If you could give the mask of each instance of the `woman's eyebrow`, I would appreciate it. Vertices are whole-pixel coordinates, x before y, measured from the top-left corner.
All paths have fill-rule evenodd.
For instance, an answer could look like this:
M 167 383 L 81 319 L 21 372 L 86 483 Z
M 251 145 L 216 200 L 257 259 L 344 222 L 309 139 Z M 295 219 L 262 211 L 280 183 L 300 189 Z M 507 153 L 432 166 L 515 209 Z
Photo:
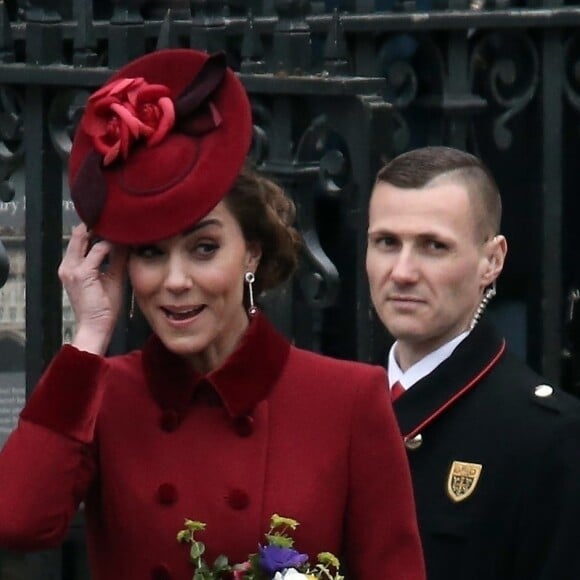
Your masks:
M 198 230 L 211 225 L 223 226 L 222 222 L 216 218 L 208 218 L 210 219 L 203 220 L 195 224 L 186 230 L 182 233 L 182 237 L 186 236 Z

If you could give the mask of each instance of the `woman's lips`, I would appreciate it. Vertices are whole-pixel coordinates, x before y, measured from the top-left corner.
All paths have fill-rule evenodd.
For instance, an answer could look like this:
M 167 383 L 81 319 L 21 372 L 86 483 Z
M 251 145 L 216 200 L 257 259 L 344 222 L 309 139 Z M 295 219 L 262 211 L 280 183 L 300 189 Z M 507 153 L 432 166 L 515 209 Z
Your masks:
M 198 315 L 205 307 L 205 305 L 199 305 L 201 306 L 187 307 L 161 307 L 161 310 L 166 314 L 167 318 L 173 321 L 179 321 L 188 320 Z

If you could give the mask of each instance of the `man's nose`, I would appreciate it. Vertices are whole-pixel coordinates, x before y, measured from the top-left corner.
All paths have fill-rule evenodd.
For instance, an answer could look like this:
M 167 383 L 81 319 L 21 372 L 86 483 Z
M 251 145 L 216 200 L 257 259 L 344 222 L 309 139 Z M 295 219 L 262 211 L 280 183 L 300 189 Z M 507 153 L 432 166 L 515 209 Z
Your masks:
M 411 248 L 404 247 L 395 255 L 393 266 L 391 272 L 391 278 L 395 281 L 402 284 L 407 284 L 416 282 L 418 275 L 418 266 L 416 257 Z

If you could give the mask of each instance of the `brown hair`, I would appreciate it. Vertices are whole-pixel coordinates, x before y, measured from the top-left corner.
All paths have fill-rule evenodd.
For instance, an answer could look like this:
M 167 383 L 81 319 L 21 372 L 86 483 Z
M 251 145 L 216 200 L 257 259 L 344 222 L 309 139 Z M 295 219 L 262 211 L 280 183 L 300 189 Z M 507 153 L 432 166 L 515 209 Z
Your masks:
M 475 201 L 476 208 L 475 212 L 478 228 L 485 238 L 499 233 L 502 209 L 500 193 L 494 178 L 489 170 L 480 159 L 464 151 L 444 146 L 430 146 L 409 151 L 398 156 L 382 167 L 377 174 L 376 183 L 385 182 L 399 188 L 418 189 L 425 187 L 437 178 L 444 176 L 462 183 L 466 188 L 472 201 Z
M 256 243 L 260 246 L 262 253 L 255 277 L 256 279 L 254 287 L 257 294 L 281 285 L 293 274 L 297 266 L 301 242 L 299 234 L 293 226 L 295 215 L 295 206 L 291 199 L 286 196 L 281 188 L 272 181 L 247 166 L 242 170 L 232 188 L 224 200 L 227 206 L 237 219 L 247 242 Z

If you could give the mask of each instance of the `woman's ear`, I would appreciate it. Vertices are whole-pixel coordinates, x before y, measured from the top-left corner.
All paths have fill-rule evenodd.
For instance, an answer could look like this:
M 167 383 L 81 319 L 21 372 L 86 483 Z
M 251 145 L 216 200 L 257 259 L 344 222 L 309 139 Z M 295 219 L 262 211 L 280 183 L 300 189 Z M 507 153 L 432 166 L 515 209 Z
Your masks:
M 246 268 L 255 272 L 257 268 L 261 258 L 262 254 L 262 250 L 260 244 L 256 242 L 252 242 L 247 244 L 246 264 Z
M 483 281 L 484 287 L 493 283 L 500 275 L 503 269 L 507 252 L 507 239 L 502 235 L 497 235 L 487 241 L 486 256 L 486 268 L 483 277 Z

